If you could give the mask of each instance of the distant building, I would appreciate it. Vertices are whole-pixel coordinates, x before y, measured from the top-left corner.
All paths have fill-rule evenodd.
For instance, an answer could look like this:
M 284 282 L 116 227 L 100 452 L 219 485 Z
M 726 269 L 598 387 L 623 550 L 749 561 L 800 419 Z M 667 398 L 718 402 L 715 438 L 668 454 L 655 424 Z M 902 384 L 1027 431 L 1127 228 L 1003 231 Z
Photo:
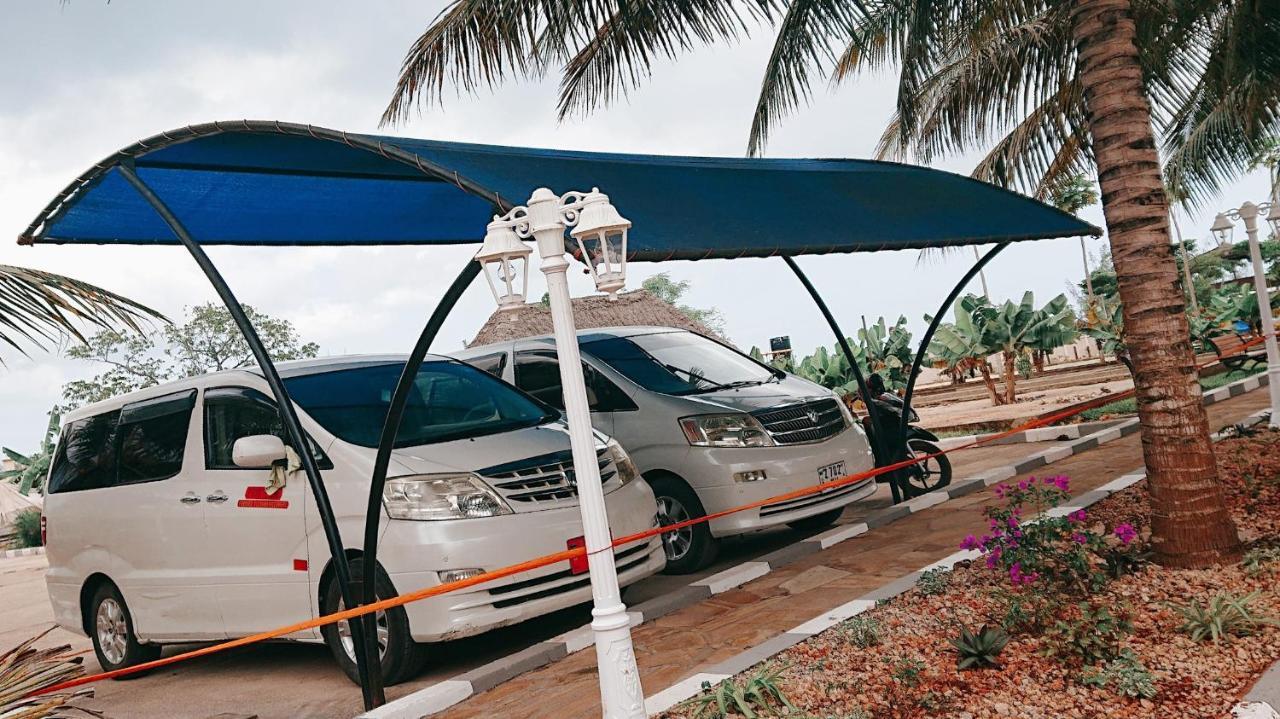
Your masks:
M 674 306 L 659 299 L 645 290 L 641 289 L 618 294 L 616 300 L 610 301 L 606 295 L 596 295 L 572 299 L 577 329 L 619 326 L 663 326 L 681 328 L 714 337 L 719 336 L 702 324 L 691 319 Z M 539 304 L 530 304 L 510 312 L 494 312 L 467 346 L 483 345 L 554 333 L 550 308 Z

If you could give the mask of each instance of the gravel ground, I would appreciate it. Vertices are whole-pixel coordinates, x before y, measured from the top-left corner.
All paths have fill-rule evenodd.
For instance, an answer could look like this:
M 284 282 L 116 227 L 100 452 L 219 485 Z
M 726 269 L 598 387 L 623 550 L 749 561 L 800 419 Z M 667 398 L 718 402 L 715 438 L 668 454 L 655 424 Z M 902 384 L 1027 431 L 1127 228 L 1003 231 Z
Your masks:
M 1128 616 L 1134 629 L 1122 643 L 1150 670 L 1157 693 L 1153 699 L 1130 698 L 1080 683 L 1081 666 L 1041 655 L 1041 631 L 1017 631 L 999 658 L 1003 668 L 957 672 L 955 654 L 947 640 L 958 634 L 958 627 L 998 623 L 1005 610 L 1005 576 L 978 563 L 956 568 L 944 593 L 926 595 L 915 589 L 851 621 L 874 620 L 880 627 L 880 643 L 864 648 L 855 645 L 850 621 L 788 649 L 765 666 L 781 672 L 780 688 L 804 717 L 848 719 L 892 719 L 922 717 L 1050 719 L 1108 717 L 1127 718 L 1230 717 L 1230 707 L 1280 655 L 1280 626 L 1262 626 L 1255 635 L 1218 643 L 1197 643 L 1177 630 L 1182 620 L 1172 607 L 1198 598 L 1203 605 L 1216 594 L 1262 592 L 1252 609 L 1270 617 L 1280 617 L 1280 560 L 1251 575 L 1240 565 L 1201 570 L 1169 570 L 1152 565 L 1115 580 L 1093 596 L 1096 603 Z M 1251 437 L 1227 440 L 1217 445 L 1218 462 L 1234 519 L 1248 548 L 1280 546 L 1280 432 L 1261 432 Z M 1090 508 L 1089 521 L 1110 528 L 1125 521 L 1134 524 L 1146 541 L 1147 490 L 1143 482 Z M 684 704 L 664 717 L 696 717 L 697 704 Z M 1074 601 L 1057 608 L 1051 619 L 1076 614 Z M 758 666 L 736 678 L 740 685 L 760 673 Z M 714 704 L 700 716 L 717 717 Z

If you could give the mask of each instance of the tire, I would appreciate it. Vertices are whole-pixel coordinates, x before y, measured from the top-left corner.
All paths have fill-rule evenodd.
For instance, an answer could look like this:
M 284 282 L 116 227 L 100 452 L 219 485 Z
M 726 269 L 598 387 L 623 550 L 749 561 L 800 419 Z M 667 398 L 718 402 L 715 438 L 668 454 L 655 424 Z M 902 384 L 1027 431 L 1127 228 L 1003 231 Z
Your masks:
M 948 486 L 951 482 L 952 472 L 951 464 L 946 454 L 940 454 L 940 448 L 931 442 L 918 438 L 909 438 L 907 442 L 911 456 L 938 455 L 903 470 L 905 483 L 911 491 L 912 497 Z
M 821 513 L 787 523 L 788 527 L 794 530 L 807 532 L 824 529 L 832 525 L 840 518 L 844 511 L 844 506 Z
M 142 644 L 138 642 L 130 612 L 118 588 L 109 582 L 105 582 L 96 590 L 90 605 L 89 628 L 97 661 L 105 672 L 133 666 L 158 659 L 161 652 L 160 645 Z M 146 672 L 140 672 L 116 678 L 123 679 L 137 678 Z
M 421 672 L 427 658 L 426 647 L 413 641 L 406 612 L 402 605 L 377 613 L 382 655 L 382 672 L 384 685 L 391 686 L 411 679 Z M 354 657 L 348 622 L 325 624 L 321 629 L 323 638 L 338 664 L 353 683 L 359 684 L 359 673 Z M 326 584 L 321 594 L 321 613 L 328 614 L 342 610 L 344 606 L 337 577 L 333 576 Z M 379 565 L 375 578 L 376 599 L 387 599 L 397 596 L 393 585 L 384 570 Z M 363 561 L 357 557 L 349 563 L 353 579 L 358 581 L 363 575 Z
M 713 562 L 718 552 L 719 542 L 711 535 L 708 524 L 704 522 L 662 535 L 663 546 L 667 561 L 664 573 L 678 575 L 693 573 Z M 658 503 L 659 522 L 663 526 L 706 515 L 705 509 L 692 489 L 682 480 L 673 476 L 660 475 L 648 480 Z

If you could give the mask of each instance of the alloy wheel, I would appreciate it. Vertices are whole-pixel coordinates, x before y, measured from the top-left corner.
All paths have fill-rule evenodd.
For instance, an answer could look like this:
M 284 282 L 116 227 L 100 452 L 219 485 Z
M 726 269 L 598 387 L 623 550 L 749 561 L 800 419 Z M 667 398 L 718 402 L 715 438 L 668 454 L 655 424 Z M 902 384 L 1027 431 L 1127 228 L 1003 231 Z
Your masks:
M 668 561 L 677 561 L 681 559 L 688 553 L 693 542 L 693 527 L 690 526 L 662 534 L 664 548 Z M 689 512 L 679 500 L 668 496 L 657 497 L 658 512 L 661 525 L 665 526 L 685 521 L 691 518 Z
M 99 647 L 104 657 L 112 664 L 120 664 L 124 659 L 127 651 L 128 633 L 128 627 L 123 608 L 115 598 L 107 597 L 99 605 L 96 613 L 95 630 Z
M 385 611 L 377 611 L 376 616 L 376 629 L 380 660 L 385 657 L 389 639 L 389 627 Z M 344 651 L 351 661 L 355 662 L 354 640 L 351 634 L 349 621 L 339 621 L 337 625 L 337 632 Z M 336 611 L 342 611 L 346 609 L 343 599 L 339 597 Z M 352 621 L 362 621 L 364 617 L 356 617 Z

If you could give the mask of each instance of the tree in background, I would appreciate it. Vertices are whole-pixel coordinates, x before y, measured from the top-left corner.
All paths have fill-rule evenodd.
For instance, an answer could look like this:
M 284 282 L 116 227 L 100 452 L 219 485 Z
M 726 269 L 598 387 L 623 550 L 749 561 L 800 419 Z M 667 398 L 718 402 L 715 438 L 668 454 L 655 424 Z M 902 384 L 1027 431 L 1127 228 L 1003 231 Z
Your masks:
M 1048 190 L 1047 202 L 1065 212 L 1076 215 L 1083 209 L 1097 203 L 1099 199 L 1095 185 L 1085 173 L 1077 173 L 1054 180 Z M 1079 240 L 1084 264 L 1086 293 L 1089 304 L 1093 304 L 1094 290 L 1092 285 L 1085 237 L 1081 236 Z
M 867 328 L 858 330 L 859 365 L 867 375 L 873 372 L 880 374 L 888 389 L 895 391 L 905 388 L 914 358 L 914 352 L 910 345 L 911 334 L 907 329 L 907 319 L 901 315 L 892 327 L 887 327 L 885 317 L 879 317 L 876 323 Z
M 674 281 L 666 271 L 649 277 L 642 282 L 642 288 L 659 299 L 673 306 L 690 319 L 706 327 L 719 335 L 723 335 L 725 331 L 724 320 L 719 310 L 713 307 L 704 309 L 691 307 L 680 303 L 681 298 L 688 292 L 690 285 L 688 280 Z
M 251 365 L 254 361 L 252 352 L 226 308 L 210 303 L 188 308 L 184 324 L 167 326 L 159 336 L 123 333 L 107 329 L 90 337 L 84 345 L 70 348 L 67 353 L 70 357 L 106 365 L 108 369 L 91 379 L 74 381 L 64 386 L 63 395 L 66 408 L 73 408 L 178 378 Z M 270 317 L 245 304 L 243 308 L 273 360 L 282 361 L 315 357 L 319 351 L 318 344 L 302 341 L 290 321 Z
M 16 469 L 0 471 L 0 480 L 16 483 L 20 495 L 26 495 L 32 490 L 42 490 L 52 459 L 60 424 L 60 416 L 56 410 L 49 413 L 49 420 L 44 437 L 37 451 L 27 456 L 6 447 L 0 449 L 7 458 L 14 462 Z

